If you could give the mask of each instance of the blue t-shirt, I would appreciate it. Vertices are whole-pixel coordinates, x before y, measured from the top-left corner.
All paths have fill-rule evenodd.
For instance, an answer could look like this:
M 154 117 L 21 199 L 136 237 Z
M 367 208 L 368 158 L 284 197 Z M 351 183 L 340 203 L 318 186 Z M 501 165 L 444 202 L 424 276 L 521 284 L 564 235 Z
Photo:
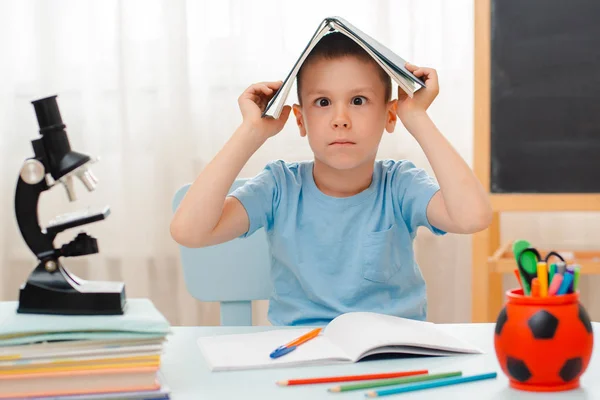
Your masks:
M 271 255 L 271 272 L 273 291 L 270 297 L 268 317 L 273 325 L 323 325 L 342 313 L 356 311 L 368 311 L 422 320 L 426 319 L 427 305 L 425 282 L 414 257 L 413 243 L 418 227 L 423 226 L 440 235 L 446 233 L 430 225 L 426 215 L 427 206 L 432 196 L 439 190 L 439 185 L 424 171 L 409 161 L 384 160 L 375 162 L 372 182 L 368 188 L 353 196 L 341 198 L 326 195 L 317 188 L 313 176 L 313 162 L 272 162 L 259 174 L 231 193 L 246 209 L 249 219 L 249 231 L 241 237 L 253 234 L 258 228 L 264 228 L 268 238 Z

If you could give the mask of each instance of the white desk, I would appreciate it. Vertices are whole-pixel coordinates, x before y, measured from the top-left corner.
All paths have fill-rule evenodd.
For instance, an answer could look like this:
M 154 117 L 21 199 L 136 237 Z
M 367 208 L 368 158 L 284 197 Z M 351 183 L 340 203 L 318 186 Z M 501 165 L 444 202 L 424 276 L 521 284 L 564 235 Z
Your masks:
M 600 399 L 600 322 L 593 324 L 595 336 L 594 352 L 589 366 L 581 379 L 581 389 L 556 393 L 533 393 L 520 391 L 509 388 L 508 381 L 497 362 L 493 346 L 494 324 L 444 324 L 440 326 L 480 347 L 486 353 L 482 355 L 469 355 L 369 361 L 346 365 L 219 372 L 210 372 L 196 343 L 198 337 L 206 335 L 255 332 L 274 328 L 270 327 L 173 327 L 174 334 L 168 339 L 161 369 L 170 388 L 174 400 L 225 399 L 229 400 L 256 399 L 266 400 L 275 399 L 326 399 L 330 400 L 365 399 L 364 390 L 341 393 L 330 393 L 326 389 L 337 384 L 329 384 L 283 387 L 276 385 L 275 381 L 295 378 L 385 372 L 397 370 L 429 369 L 430 373 L 448 371 L 461 370 L 465 375 L 497 371 L 499 378 L 383 397 L 383 399 L 456 399 L 462 400 L 479 399 L 515 399 Z

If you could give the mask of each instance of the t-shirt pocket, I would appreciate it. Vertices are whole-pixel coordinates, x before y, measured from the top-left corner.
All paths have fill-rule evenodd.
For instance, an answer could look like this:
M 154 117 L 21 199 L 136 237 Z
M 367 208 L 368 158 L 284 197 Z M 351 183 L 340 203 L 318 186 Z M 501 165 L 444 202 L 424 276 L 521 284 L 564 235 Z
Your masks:
M 381 231 L 368 232 L 365 236 L 362 246 L 362 273 L 364 278 L 371 281 L 381 283 L 387 283 L 394 274 L 396 274 L 402 265 L 402 258 L 411 255 L 408 253 L 410 244 L 403 243 L 400 239 L 400 235 L 396 224 L 392 224 L 389 228 Z

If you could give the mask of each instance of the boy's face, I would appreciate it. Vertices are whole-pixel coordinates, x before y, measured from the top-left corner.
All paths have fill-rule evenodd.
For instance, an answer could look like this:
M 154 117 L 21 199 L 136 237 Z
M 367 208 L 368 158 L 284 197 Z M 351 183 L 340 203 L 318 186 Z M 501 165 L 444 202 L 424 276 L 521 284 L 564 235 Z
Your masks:
M 342 170 L 355 168 L 367 163 L 373 164 L 384 129 L 391 133 L 394 129 L 396 120 L 395 101 L 385 102 L 385 86 L 380 77 L 377 64 L 351 56 L 334 59 L 317 59 L 304 67 L 300 94 L 303 106 L 294 105 L 294 111 L 301 136 L 307 136 L 312 150 L 317 160 L 333 168 Z

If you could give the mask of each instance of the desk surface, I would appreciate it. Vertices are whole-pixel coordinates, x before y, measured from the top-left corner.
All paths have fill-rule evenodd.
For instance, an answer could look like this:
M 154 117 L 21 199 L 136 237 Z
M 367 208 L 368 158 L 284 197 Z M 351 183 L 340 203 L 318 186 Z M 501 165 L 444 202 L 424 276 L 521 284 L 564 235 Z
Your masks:
M 299 367 L 242 371 L 210 372 L 196 342 L 198 337 L 207 335 L 256 332 L 274 328 L 270 327 L 173 327 L 174 334 L 169 337 L 162 360 L 162 372 L 175 400 L 200 399 L 264 399 L 366 399 L 363 390 L 336 394 L 326 391 L 332 384 L 285 387 L 279 387 L 275 381 L 306 377 L 359 374 L 391 371 L 396 370 L 429 369 L 431 373 L 438 371 L 462 370 L 466 374 L 498 371 L 498 378 L 489 380 L 383 397 L 391 399 L 495 399 L 589 399 L 600 398 L 600 344 L 599 340 L 600 323 L 593 323 L 596 340 L 590 365 L 581 379 L 581 388 L 561 393 L 530 393 L 511 389 L 496 359 L 493 343 L 493 324 L 439 324 L 441 328 L 466 339 L 483 350 L 486 354 L 369 361 L 343 365 L 311 367 Z

